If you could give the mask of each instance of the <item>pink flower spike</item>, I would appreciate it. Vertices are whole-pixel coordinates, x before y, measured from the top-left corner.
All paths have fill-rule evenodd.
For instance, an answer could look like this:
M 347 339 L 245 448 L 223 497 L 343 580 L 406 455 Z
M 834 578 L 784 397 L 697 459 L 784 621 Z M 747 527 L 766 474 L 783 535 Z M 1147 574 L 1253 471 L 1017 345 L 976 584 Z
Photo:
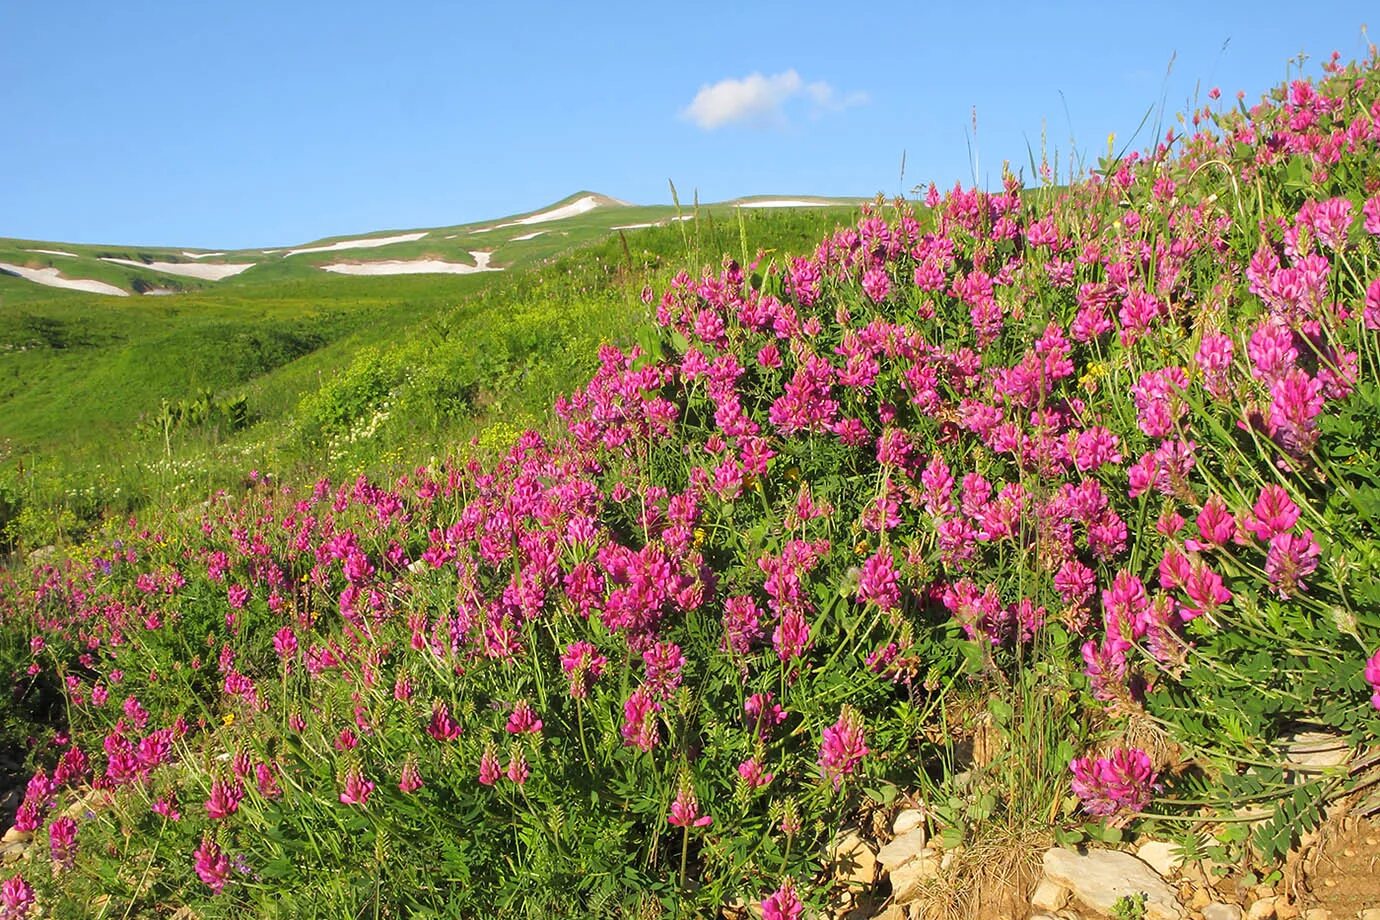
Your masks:
M 845 704 L 836 723 L 824 729 L 818 759 L 824 778 L 830 781 L 836 790 L 840 787 L 844 777 L 853 774 L 869 751 L 865 743 L 865 736 L 861 714 Z
M 789 877 L 784 879 L 779 889 L 760 902 L 763 920 L 799 920 L 805 908 L 796 893 L 793 880 Z
M 364 778 L 361 772 L 357 768 L 346 773 L 344 789 L 339 796 L 340 803 L 351 805 L 366 806 L 370 795 L 375 790 L 375 783 Z
M 703 827 L 712 824 L 712 817 L 705 815 L 700 815 L 698 801 L 693 789 L 687 781 L 682 780 L 675 798 L 671 806 L 668 821 L 672 826 L 687 827 Z
M 194 866 L 197 876 L 216 894 L 221 893 L 230 874 L 229 859 L 209 835 L 204 835 L 200 844 L 194 852 Z

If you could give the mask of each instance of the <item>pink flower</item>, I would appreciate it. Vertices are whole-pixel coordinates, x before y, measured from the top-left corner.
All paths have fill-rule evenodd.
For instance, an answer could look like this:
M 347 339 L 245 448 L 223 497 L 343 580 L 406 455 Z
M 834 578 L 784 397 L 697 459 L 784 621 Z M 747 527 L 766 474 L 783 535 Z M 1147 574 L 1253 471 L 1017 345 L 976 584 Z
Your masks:
M 775 774 L 764 771 L 762 763 L 756 756 L 740 763 L 738 770 L 739 775 L 749 790 L 755 790 L 771 783 Z
M 713 818 L 707 815 L 700 815 L 698 802 L 693 789 L 688 782 L 682 780 L 671 806 L 668 821 L 672 826 L 687 827 L 703 827 L 712 824 Z
M 1236 537 L 1236 520 L 1229 511 L 1225 502 L 1220 496 L 1213 494 L 1206 501 L 1196 520 L 1202 544 L 1209 546 L 1223 547 Z
M 51 858 L 54 865 L 64 870 L 72 867 L 76 850 L 76 843 L 77 825 L 75 820 L 68 816 L 62 816 L 53 820 L 48 829 Z
M 343 791 L 339 795 L 340 803 L 350 805 L 366 806 L 370 795 L 375 790 L 375 783 L 364 778 L 361 772 L 357 768 L 351 770 L 346 774 Z
M 1243 526 L 1262 541 L 1269 541 L 1276 535 L 1292 529 L 1300 515 L 1300 511 L 1283 488 L 1278 485 L 1271 484 L 1264 487 L 1253 508 L 1254 516 L 1243 522 Z
M 869 751 L 865 743 L 865 735 L 861 715 L 851 707 L 844 705 L 839 718 L 835 724 L 824 729 L 818 760 L 825 779 L 830 780 L 836 790 L 842 784 L 843 778 L 855 772 Z
M 229 859 L 209 835 L 203 835 L 200 845 L 194 852 L 194 866 L 197 876 L 218 895 L 223 889 L 230 873 Z
M 1301 580 L 1316 570 L 1321 549 L 1314 539 L 1311 530 L 1304 529 L 1301 534 L 1279 533 L 1271 538 L 1268 546 L 1265 568 L 1267 577 L 1279 596 L 1289 598 L 1293 592 L 1307 589 Z
M 543 726 L 543 721 L 537 718 L 528 701 L 524 699 L 516 702 L 505 727 L 506 731 L 511 734 L 519 734 L 526 733 L 539 734 Z
M 266 762 L 260 762 L 255 767 L 256 782 L 260 795 L 267 799 L 276 799 L 282 796 L 282 791 L 277 782 L 275 766 Z
M 422 780 L 418 766 L 414 759 L 408 759 L 403 766 L 398 784 L 400 791 L 406 794 L 411 794 L 422 788 L 424 784 Z
M 1380 711 L 1380 649 L 1378 649 L 1367 662 L 1364 671 L 1365 680 L 1369 683 L 1374 691 L 1371 699 L 1372 705 Z
M 898 609 L 900 605 L 900 596 L 894 558 L 889 550 L 881 549 L 863 562 L 859 575 L 858 596 L 862 602 L 875 602 L 882 610 L 887 611 Z
M 298 641 L 295 633 L 291 627 L 284 626 L 275 633 L 273 640 L 273 647 L 280 660 L 286 661 L 295 656 L 298 649 Z
M 685 658 L 678 644 L 662 641 L 642 653 L 645 670 L 645 685 L 664 700 L 680 686 Z
M 510 781 L 519 786 L 524 785 L 530 775 L 530 768 L 522 751 L 514 747 L 510 753 L 510 760 L 504 772 Z
M 804 907 L 796 893 L 793 880 L 787 876 L 782 883 L 779 889 L 760 902 L 763 920 L 798 920 L 802 915 Z
M 879 303 L 886 299 L 891 289 L 891 281 L 884 268 L 879 264 L 868 269 L 863 275 L 862 286 L 865 294 L 875 303 Z
M 785 613 L 773 634 L 773 643 L 779 659 L 784 662 L 789 661 L 802 655 L 810 645 L 810 628 L 808 623 L 799 611 L 792 609 Z
M 771 692 L 751 694 L 744 704 L 744 709 L 749 721 L 749 725 L 763 742 L 769 740 L 773 729 L 786 720 L 786 713 L 780 705 L 774 702 L 774 696 Z
M 485 747 L 479 766 L 478 780 L 482 785 L 491 786 L 495 784 L 503 773 L 492 744 Z
M 451 716 L 448 706 L 444 703 L 438 702 L 434 705 L 432 718 L 427 729 L 427 733 L 436 740 L 445 742 L 458 738 L 462 733 L 463 729 Z
M 624 722 L 621 732 L 625 745 L 635 747 L 645 752 L 650 751 L 657 745 L 659 738 L 656 715 L 662 708 L 646 687 L 637 687 L 624 704 Z
M 1362 210 L 1364 221 L 1363 225 L 1366 232 L 1373 235 L 1380 236 L 1380 193 L 1368 199 L 1363 205 Z
M 597 648 L 588 641 L 581 640 L 570 644 L 561 658 L 561 667 L 570 682 L 569 689 L 570 695 L 576 699 L 586 699 L 592 685 L 602 674 L 608 658 L 598 652 Z
M 28 917 L 34 902 L 34 892 L 32 886 L 20 875 L 15 875 L 5 881 L 0 887 L 0 920 L 23 920 Z
M 1152 768 L 1149 756 L 1143 751 L 1136 749 L 1116 749 L 1111 756 L 1097 759 L 1083 758 L 1073 760 L 1070 765 L 1073 774 L 1072 787 L 1074 792 L 1082 801 L 1084 810 L 1093 815 L 1106 816 L 1122 811 L 1135 812 L 1142 810 L 1148 803 L 1155 788 L 1156 775 Z
M 1322 382 L 1298 367 L 1289 369 L 1270 385 L 1271 402 L 1269 412 L 1269 423 L 1284 448 L 1296 456 L 1309 453 L 1317 439 L 1316 419 L 1323 409 L 1324 402 Z
M 215 820 L 221 820 L 235 813 L 245 794 L 243 786 L 237 781 L 229 782 L 217 779 L 212 782 L 209 798 L 204 804 L 209 817 Z

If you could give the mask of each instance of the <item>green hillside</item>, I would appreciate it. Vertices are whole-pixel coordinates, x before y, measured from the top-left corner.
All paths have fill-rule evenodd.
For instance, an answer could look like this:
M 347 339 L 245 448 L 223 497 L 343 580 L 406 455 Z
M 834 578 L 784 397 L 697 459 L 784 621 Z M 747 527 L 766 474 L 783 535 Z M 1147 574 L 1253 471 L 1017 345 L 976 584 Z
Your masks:
M 751 207 L 761 198 L 695 207 L 629 205 L 581 191 L 538 212 L 460 226 L 347 235 L 281 249 L 215 252 L 0 239 L 0 545 L 25 550 L 77 537 L 106 516 L 124 514 L 155 498 L 184 503 L 236 483 L 253 467 L 333 471 L 348 465 L 374 469 L 427 456 L 496 422 L 533 422 L 550 400 L 588 374 L 599 341 L 625 341 L 648 317 L 638 294 L 684 264 L 711 264 L 723 253 L 806 252 L 822 234 L 855 216 L 858 202 L 817 198 L 818 207 Z M 487 271 L 363 276 L 336 272 L 419 260 L 471 267 L 485 259 Z M 55 288 L 20 275 L 55 270 L 64 281 L 96 281 L 126 295 Z M 251 268 L 220 280 L 188 277 L 172 271 L 251 264 Z M 393 239 L 385 245 L 321 251 L 326 246 Z

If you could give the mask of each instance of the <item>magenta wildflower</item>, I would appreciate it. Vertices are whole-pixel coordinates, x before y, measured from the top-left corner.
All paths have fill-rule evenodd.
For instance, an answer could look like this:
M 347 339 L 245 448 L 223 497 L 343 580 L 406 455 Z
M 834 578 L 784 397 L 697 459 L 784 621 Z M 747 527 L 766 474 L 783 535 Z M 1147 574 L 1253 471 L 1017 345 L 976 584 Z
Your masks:
M 230 864 L 227 856 L 209 835 L 203 835 L 200 845 L 194 852 L 194 867 L 197 875 L 216 894 L 221 893 L 230 874 Z
M 1072 787 L 1074 792 L 1082 801 L 1084 810 L 1093 815 L 1106 816 L 1122 811 L 1135 812 L 1142 810 L 1150 801 L 1151 793 L 1157 788 L 1155 783 L 1156 775 L 1148 755 L 1139 749 L 1116 749 L 1110 757 L 1074 759 L 1069 766 L 1073 774 Z
M 672 826 L 685 827 L 704 827 L 712 824 L 712 817 L 700 814 L 698 801 L 692 786 L 686 781 L 682 780 L 671 806 L 668 821 Z
M 804 905 L 796 894 L 794 883 L 791 878 L 787 877 L 778 889 L 760 902 L 763 920 L 800 920 L 804 909 Z
M 340 803 L 350 805 L 366 806 L 370 795 L 375 790 L 375 783 L 366 779 L 357 767 L 347 772 L 344 782 L 344 789 L 339 795 Z
M 1380 711 L 1380 649 L 1378 649 L 1367 662 L 1364 671 L 1364 676 L 1374 692 L 1371 698 L 1372 705 Z
M 621 732 L 625 745 L 635 747 L 645 752 L 653 749 L 659 743 L 659 733 L 655 714 L 661 711 L 661 707 L 646 687 L 637 687 L 624 704 L 624 722 Z
M 505 727 L 506 731 L 511 734 L 520 734 L 524 733 L 539 734 L 543 726 L 542 720 L 537 718 L 528 701 L 524 699 L 519 701 L 515 704 Z
M 583 699 L 587 698 L 592 685 L 602 674 L 608 658 L 598 652 L 598 648 L 588 641 L 581 640 L 570 644 L 561 658 L 561 667 L 569 681 L 569 692 L 574 699 Z
M 779 659 L 784 662 L 800 657 L 810 647 L 810 625 L 798 610 L 791 609 L 785 613 L 773 634 L 773 643 Z
M 220 820 L 226 818 L 235 813 L 245 794 L 245 790 L 238 780 L 230 782 L 217 779 L 212 782 L 209 798 L 204 804 L 209 817 L 215 820 Z
M 869 751 L 865 743 L 865 736 L 861 714 L 846 704 L 841 711 L 838 721 L 823 730 L 818 760 L 825 779 L 830 780 L 835 789 L 839 788 L 845 776 L 853 774 Z
M 458 738 L 462 733 L 463 729 L 452 717 L 446 703 L 438 702 L 434 704 L 432 717 L 427 729 L 427 733 L 436 740 L 445 742 Z
M 774 778 L 774 773 L 764 771 L 763 765 L 758 757 L 754 757 L 740 763 L 737 769 L 740 777 L 749 790 L 755 790 L 770 784 Z M 1376 691 L 1379 698 L 1380 691 Z M 1379 703 L 1376 708 L 1380 708 Z
M 22 920 L 29 916 L 34 902 L 34 892 L 32 886 L 20 875 L 14 875 L 0 886 L 0 920 Z
M 897 581 L 894 558 L 889 550 L 881 549 L 862 563 L 859 575 L 858 596 L 862 602 L 875 602 L 882 610 L 887 611 L 898 609 L 900 605 L 900 592 Z
M 1272 484 L 1264 487 L 1253 508 L 1254 516 L 1244 521 L 1243 526 L 1262 541 L 1269 541 L 1276 535 L 1291 530 L 1300 517 L 1300 510 L 1281 486 Z
M 62 869 L 70 869 L 75 858 L 77 826 L 75 819 L 69 816 L 61 816 L 52 821 L 48 829 L 51 859 L 54 865 Z
M 643 653 L 643 660 L 645 668 L 645 685 L 663 699 L 675 691 L 681 682 L 685 659 L 680 647 L 676 643 L 663 641 L 657 643 Z
M 510 752 L 509 762 L 505 770 L 505 774 L 510 781 L 519 786 L 524 785 L 530 775 L 530 767 L 522 751 L 515 746 Z
M 502 769 L 496 755 L 493 745 L 489 744 L 485 748 L 481 758 L 478 774 L 478 781 L 482 784 L 488 786 L 494 785 L 502 775 Z
M 891 289 L 891 280 L 882 266 L 877 265 L 868 269 L 864 274 L 862 280 L 862 286 L 865 294 L 875 303 L 879 303 L 886 299 Z
M 402 768 L 398 785 L 401 792 L 405 794 L 411 794 L 422 788 L 424 784 L 415 758 L 409 757 Z
M 1307 590 L 1301 579 L 1316 571 L 1321 550 L 1314 538 L 1311 530 L 1304 529 L 1301 534 L 1279 533 L 1270 539 L 1266 558 L 1265 571 L 1270 583 L 1281 597 L 1288 598 L 1296 591 Z
M 744 710 L 748 718 L 749 725 L 763 742 L 769 740 L 773 729 L 786 720 L 786 714 L 783 708 L 774 701 L 774 695 L 770 692 L 752 694 L 744 703 Z

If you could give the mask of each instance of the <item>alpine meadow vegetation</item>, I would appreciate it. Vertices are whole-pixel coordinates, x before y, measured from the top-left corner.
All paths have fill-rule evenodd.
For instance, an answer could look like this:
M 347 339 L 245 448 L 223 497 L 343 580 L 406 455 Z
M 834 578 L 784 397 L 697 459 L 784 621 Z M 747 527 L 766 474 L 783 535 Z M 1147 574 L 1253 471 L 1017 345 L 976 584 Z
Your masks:
M 10 708 L 42 709 L 15 831 L 33 842 L 0 889 L 0 916 L 157 916 L 186 906 L 196 916 L 713 916 L 732 905 L 791 920 L 841 903 L 830 847 L 842 827 L 866 834 L 915 802 L 952 878 L 974 880 L 992 840 L 1117 842 L 1128 828 L 1159 827 L 1190 850 L 1265 874 L 1336 800 L 1377 779 L 1342 767 L 1301 774 L 1284 755 L 1299 730 L 1328 731 L 1360 749 L 1380 735 L 1380 55 L 1360 63 L 1331 62 L 1251 105 L 1216 92 L 1142 152 L 1108 157 L 1074 182 L 1028 187 L 1008 169 L 996 191 L 961 187 L 874 205 L 800 255 L 742 253 L 641 292 L 650 323 L 627 348 L 603 343 L 588 381 L 555 401 L 551 425 L 481 440 L 387 476 L 345 475 L 300 482 L 256 471 L 244 490 L 114 523 L 62 555 L 0 574 L 0 653 L 17 689 Z M 404 353 L 369 353 L 299 410 L 322 438 L 380 406 L 406 365 Z

